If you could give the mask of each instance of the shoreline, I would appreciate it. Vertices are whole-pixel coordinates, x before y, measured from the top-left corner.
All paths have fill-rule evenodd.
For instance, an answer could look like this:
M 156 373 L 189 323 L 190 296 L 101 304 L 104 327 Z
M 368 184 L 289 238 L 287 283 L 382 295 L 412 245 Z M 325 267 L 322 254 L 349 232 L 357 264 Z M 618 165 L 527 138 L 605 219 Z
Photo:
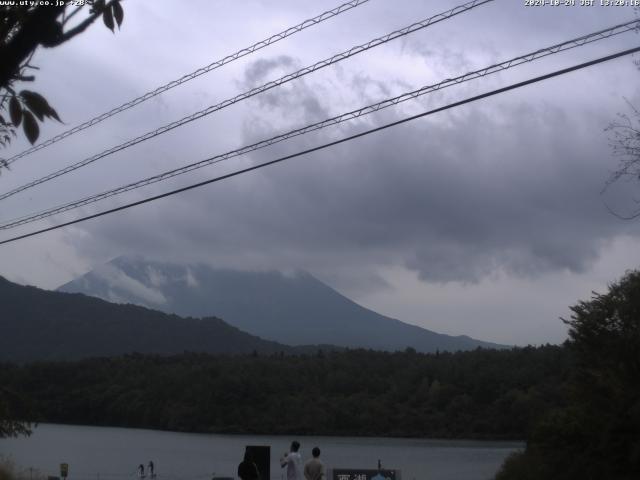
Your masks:
M 127 430 L 166 434 L 177 434 L 211 436 L 236 438 L 245 437 L 280 437 L 288 439 L 300 437 L 327 438 L 338 438 L 351 439 L 355 438 L 367 440 L 404 441 L 457 443 L 472 442 L 483 442 L 495 444 L 520 444 L 524 447 L 527 440 L 510 437 L 420 437 L 411 436 L 391 435 L 341 434 L 287 432 L 285 433 L 245 432 L 235 432 L 171 430 L 149 427 L 118 425 L 67 423 L 43 421 L 33 425 L 32 435 L 36 433 L 38 426 L 99 428 L 104 429 Z M 13 440 L 11 439 L 0 439 L 0 440 Z

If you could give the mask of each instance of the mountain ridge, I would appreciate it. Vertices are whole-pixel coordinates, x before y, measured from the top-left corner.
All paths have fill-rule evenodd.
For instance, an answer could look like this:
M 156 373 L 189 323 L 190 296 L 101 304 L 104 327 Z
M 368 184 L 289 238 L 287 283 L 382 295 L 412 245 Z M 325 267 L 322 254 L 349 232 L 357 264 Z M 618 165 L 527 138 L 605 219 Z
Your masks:
M 83 293 L 112 301 L 134 303 L 182 316 L 199 317 L 213 315 L 245 331 L 262 338 L 291 345 L 328 344 L 353 348 L 368 348 L 384 350 L 403 350 L 409 347 L 424 352 L 468 350 L 479 347 L 504 349 L 503 345 L 477 340 L 465 335 L 455 336 L 441 334 L 382 315 L 358 304 L 307 272 L 285 274 L 275 271 L 252 272 L 224 269 L 214 269 L 203 264 L 183 265 L 147 260 L 140 257 L 118 257 L 113 260 L 59 287 L 58 291 Z
M 23 362 L 47 360 L 74 360 L 82 358 L 115 356 L 133 353 L 143 353 L 167 355 L 184 353 L 185 351 L 216 354 L 243 354 L 255 352 L 269 354 L 282 352 L 291 354 L 318 349 L 311 346 L 298 349 L 250 335 L 216 317 L 196 318 L 183 318 L 131 304 L 121 305 L 110 303 L 104 300 L 77 293 L 68 293 L 43 290 L 36 287 L 15 284 L 0 276 L 0 301 L 3 305 L 3 314 L 0 320 L 0 361 Z

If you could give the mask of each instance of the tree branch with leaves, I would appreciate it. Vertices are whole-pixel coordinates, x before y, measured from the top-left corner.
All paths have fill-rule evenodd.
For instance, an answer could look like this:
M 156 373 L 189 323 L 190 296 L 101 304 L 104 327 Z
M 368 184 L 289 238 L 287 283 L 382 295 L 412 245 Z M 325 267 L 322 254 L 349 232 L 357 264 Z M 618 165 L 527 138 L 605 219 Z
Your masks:
M 37 141 L 40 131 L 38 123 L 48 119 L 61 120 L 56 111 L 41 94 L 30 90 L 18 89 L 14 86 L 19 83 L 32 81 L 36 78 L 31 72 L 38 69 L 29 63 L 38 47 L 53 48 L 63 44 L 82 33 L 100 17 L 105 26 L 115 33 L 116 25 L 119 29 L 124 19 L 124 12 L 120 0 L 93 0 L 75 8 L 69 5 L 0 5 L 0 12 L 0 88 L 0 146 L 6 147 L 21 127 L 29 142 L 33 144 Z

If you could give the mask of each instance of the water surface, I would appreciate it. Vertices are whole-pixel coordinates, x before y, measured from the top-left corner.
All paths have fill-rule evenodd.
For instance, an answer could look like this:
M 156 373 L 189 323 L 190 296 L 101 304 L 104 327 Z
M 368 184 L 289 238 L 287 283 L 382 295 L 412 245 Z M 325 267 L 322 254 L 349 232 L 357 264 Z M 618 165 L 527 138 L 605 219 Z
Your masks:
M 269 445 L 271 449 L 271 480 L 280 480 L 286 477 L 277 460 L 288 448 L 293 437 L 274 436 L 193 434 L 135 429 L 41 424 L 30 438 L 0 439 L 0 454 L 11 458 L 20 469 L 36 469 L 46 475 L 59 475 L 59 463 L 69 463 L 69 480 L 136 480 L 136 467 L 142 463 L 146 466 L 150 460 L 154 462 L 158 480 L 211 480 L 212 476 L 235 476 L 237 465 L 241 461 L 245 445 Z M 312 447 L 319 446 L 322 451 L 321 458 L 329 468 L 375 468 L 379 458 L 385 468 L 402 470 L 402 480 L 488 480 L 492 478 L 508 454 L 524 446 L 518 442 L 502 442 L 345 437 L 314 437 L 300 436 L 295 438 L 301 443 L 301 452 L 304 459 L 309 458 Z

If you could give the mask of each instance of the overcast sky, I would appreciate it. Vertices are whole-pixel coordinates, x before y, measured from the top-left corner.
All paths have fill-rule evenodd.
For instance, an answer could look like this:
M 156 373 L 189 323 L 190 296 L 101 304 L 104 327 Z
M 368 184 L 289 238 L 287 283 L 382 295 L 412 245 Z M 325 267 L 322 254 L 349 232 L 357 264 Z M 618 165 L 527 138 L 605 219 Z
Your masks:
M 607 212 L 605 202 L 622 215 L 634 208 L 638 185 L 627 183 L 600 194 L 615 164 L 605 127 L 631 104 L 640 105 L 639 74 L 632 57 L 627 57 L 444 112 L 297 159 L 147 205 L 0 247 L 0 274 L 16 282 L 52 289 L 120 254 L 135 254 L 182 262 L 205 262 L 215 266 L 248 269 L 307 270 L 362 305 L 390 316 L 443 333 L 468 335 L 485 340 L 522 345 L 564 341 L 567 332 L 558 317 L 570 315 L 568 308 L 640 264 L 640 221 L 623 221 Z M 0 220 L 7 220 L 167 170 L 426 85 L 635 18 L 633 7 L 525 6 L 524 0 L 498 0 L 240 103 L 0 203 Z M 339 4 L 339 0 L 307 1 L 148 1 L 124 2 L 125 21 L 114 36 L 100 23 L 60 48 L 39 51 L 32 62 L 40 67 L 33 89 L 45 95 L 66 123 L 43 125 L 42 140 L 173 79 Z M 18 162 L 0 176 L 0 191 L 5 191 L 215 103 L 381 35 L 454 7 L 455 1 L 372 0 L 362 6 L 208 74 Z M 58 223 L 310 147 L 521 80 L 638 45 L 640 35 L 627 33 L 411 101 L 352 123 L 331 128 L 42 222 L 0 234 L 1 238 Z M 21 138 L 3 153 L 7 157 L 27 147 Z

